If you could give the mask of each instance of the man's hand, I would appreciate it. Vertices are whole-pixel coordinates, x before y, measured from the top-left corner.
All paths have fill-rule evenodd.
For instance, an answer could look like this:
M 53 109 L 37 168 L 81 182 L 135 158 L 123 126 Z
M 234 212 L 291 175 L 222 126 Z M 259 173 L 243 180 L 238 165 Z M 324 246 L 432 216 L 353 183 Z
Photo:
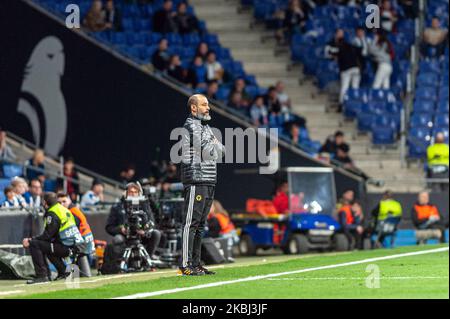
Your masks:
M 31 238 L 24 238 L 22 243 L 24 248 L 28 248 L 30 246 L 30 242 Z
M 357 226 L 356 231 L 357 229 L 358 234 L 362 234 L 364 230 L 362 226 Z
M 145 236 L 145 234 L 146 234 L 144 230 L 139 230 L 138 229 L 137 234 L 141 236 Z

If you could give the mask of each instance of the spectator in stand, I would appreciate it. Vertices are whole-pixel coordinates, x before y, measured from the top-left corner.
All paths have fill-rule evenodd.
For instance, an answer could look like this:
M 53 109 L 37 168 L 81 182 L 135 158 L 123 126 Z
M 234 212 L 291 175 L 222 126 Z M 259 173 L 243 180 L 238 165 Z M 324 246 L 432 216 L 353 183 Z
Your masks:
M 121 182 L 124 186 L 134 180 L 136 174 L 136 170 L 134 165 L 132 164 L 128 164 L 120 173 L 120 180 Z
M 168 52 L 168 40 L 164 38 L 163 38 L 159 41 L 158 48 L 153 54 L 151 59 L 153 64 L 154 68 L 160 71 L 165 71 L 167 68 L 169 62 L 170 56 Z
M 107 27 L 103 10 L 102 9 L 102 1 L 100 0 L 93 0 L 92 5 L 85 18 L 83 22 L 83 24 L 89 31 L 96 32 L 104 31 Z
M 41 208 L 42 202 L 43 189 L 41 181 L 39 179 L 35 178 L 30 181 L 29 190 L 29 191 L 24 194 L 24 197 L 26 202 L 29 207 L 37 208 Z
M 358 59 L 358 64 L 360 68 L 360 73 L 362 74 L 365 68 L 366 60 L 368 56 L 368 52 L 369 46 L 371 39 L 366 36 L 365 31 L 363 27 L 360 26 L 356 28 L 355 32 L 355 36 L 352 41 L 351 44 L 357 49 Z
M 241 94 L 242 100 L 242 102 L 241 103 L 247 106 L 249 105 L 252 99 L 252 98 L 246 91 L 246 84 L 244 79 L 240 78 L 239 78 L 235 80 L 234 85 L 231 91 L 230 92 L 230 96 L 237 92 Z
M 73 158 L 68 157 L 64 163 L 63 170 L 63 174 L 64 178 L 61 177 L 57 179 L 57 189 L 62 190 L 66 189 L 66 193 L 70 195 L 72 201 L 75 202 L 77 201 L 77 198 L 80 193 L 79 190 L 79 183 L 78 185 L 79 178 L 78 173 L 75 168 L 75 164 Z M 66 187 L 63 185 L 66 184 Z
M 390 79 L 393 69 L 392 65 L 392 61 L 394 58 L 394 53 L 392 45 L 388 40 L 385 34 L 381 33 L 376 34 L 373 42 L 369 47 L 369 52 L 372 57 L 377 64 L 377 69 L 372 87 L 375 89 L 390 89 Z
M 195 57 L 199 56 L 202 58 L 203 62 L 206 62 L 208 53 L 209 53 L 209 48 L 207 43 L 205 42 L 200 42 L 198 46 L 197 45 L 196 53 Z
M 201 57 L 202 56 L 196 56 L 193 61 L 193 64 L 189 70 L 187 75 L 186 82 L 193 88 L 202 88 L 206 87 L 207 77 L 207 70 L 205 66 Z
M 107 0 L 105 4 L 105 8 L 103 10 L 103 14 L 105 22 L 105 29 L 110 29 L 114 31 L 121 31 L 123 30 L 122 23 L 122 17 L 120 9 L 115 7 L 114 1 L 112 0 Z
M 247 115 L 247 108 L 248 106 L 242 98 L 242 94 L 239 92 L 234 92 L 234 93 L 230 95 L 228 102 L 228 106 L 233 108 L 243 114 Z
M 217 81 L 212 81 L 208 83 L 207 90 L 205 94 L 209 101 L 211 99 L 216 100 L 217 98 L 217 94 L 219 87 Z
M 423 42 L 422 49 L 424 55 L 427 55 L 428 48 L 434 48 L 437 52 L 437 56 L 441 56 L 444 52 L 445 48 L 447 44 L 447 38 L 448 30 L 440 26 L 440 22 L 437 17 L 433 17 L 431 23 L 431 27 L 426 28 L 423 35 Z
M 1 126 L 0 129 L 0 163 L 3 159 L 3 161 L 13 161 L 17 158 L 15 154 L 7 143 L 6 137 L 6 131 L 4 131 Z M 0 164 L 0 168 L 2 168 L 1 163 Z M 2 170 L 0 170 L 0 173 L 2 173 Z
M 319 151 L 321 153 L 327 153 L 331 154 L 333 158 L 336 157 L 337 153 L 337 148 L 342 147 L 349 150 L 350 149 L 349 145 L 345 142 L 345 137 L 343 132 L 341 131 L 336 131 L 334 135 L 329 137 L 322 146 Z
M 264 97 L 264 103 L 268 109 L 270 113 L 274 115 L 278 115 L 281 111 L 281 105 L 278 99 L 277 94 L 276 88 L 272 86 L 270 87 L 269 87 L 265 96 Z
M 297 146 L 300 146 L 300 127 L 295 123 L 289 123 L 288 128 L 288 132 L 291 139 L 291 143 Z
M 358 50 L 353 46 L 344 40 L 344 32 L 342 29 L 338 29 L 333 40 L 329 42 L 325 48 L 326 54 L 337 61 L 340 72 L 340 79 L 341 85 L 339 98 L 340 110 L 342 109 L 342 106 L 344 95 L 350 86 L 350 83 L 353 89 L 358 89 L 360 84 L 361 76 L 360 67 L 358 64 Z
M 307 20 L 307 16 L 303 8 L 302 4 L 300 0 L 290 0 L 289 7 L 285 11 L 283 23 L 283 29 L 287 34 L 287 38 L 290 39 L 293 34 L 296 33 L 303 32 Z
M 176 12 L 172 11 L 173 6 L 173 2 L 170 0 L 165 0 L 161 9 L 156 12 L 153 17 L 153 31 L 155 32 L 164 33 L 162 34 L 177 32 L 177 24 L 175 20 Z
M 169 63 L 167 69 L 167 74 L 173 78 L 181 83 L 184 83 L 186 78 L 184 70 L 181 65 L 181 61 L 179 55 L 172 55 L 169 60 Z
M 275 89 L 277 94 L 277 98 L 281 106 L 281 111 L 284 113 L 289 113 L 291 110 L 291 101 L 289 97 L 285 91 L 285 85 L 282 81 L 278 81 L 275 86 Z
M 280 183 L 280 184 L 277 188 L 275 194 L 272 201 L 274 206 L 279 214 L 287 214 L 290 212 L 289 209 L 289 199 L 288 195 L 289 189 L 288 182 L 284 181 Z
M 20 177 L 16 177 L 12 179 L 11 183 L 15 196 L 16 199 L 19 204 L 20 207 L 26 207 L 28 206 L 25 199 L 24 195 L 28 190 L 28 185 L 25 179 L 24 179 Z
M 45 167 L 44 163 L 45 157 L 44 151 L 41 149 L 36 149 L 34 153 L 32 158 L 25 162 L 26 167 L 27 165 L 25 177 L 30 181 L 37 178 L 38 179 L 39 179 L 43 184 L 45 180 L 45 172 L 44 174 Z
M 418 1 L 416 0 L 398 0 L 398 2 L 402 7 L 405 14 L 405 17 L 408 19 L 414 19 L 417 17 L 418 13 Z
M 83 208 L 84 207 L 92 206 L 104 201 L 104 197 L 103 193 L 104 189 L 104 184 L 98 180 L 94 180 L 94 181 L 91 187 L 91 190 L 87 191 L 82 197 L 80 204 Z
M 20 206 L 20 204 L 15 195 L 15 194 L 14 190 L 12 186 L 6 186 L 4 190 L 5 200 L 2 204 L 2 207 L 7 208 L 19 208 Z
M 207 81 L 215 80 L 222 84 L 223 74 L 224 76 L 224 70 L 221 64 L 216 60 L 216 56 L 215 52 L 212 51 L 208 52 L 206 61 L 205 65 L 207 72 Z
M 254 101 L 250 109 L 250 115 L 252 122 L 255 126 L 260 126 L 267 125 L 268 123 L 268 112 L 267 108 L 264 103 L 264 99 L 262 95 L 258 95 L 254 100 Z
M 198 22 L 197 18 L 193 15 L 187 12 L 187 3 L 181 1 L 178 5 L 176 15 L 174 19 L 177 26 L 178 33 L 182 34 L 186 34 L 199 31 Z
M 299 0 L 290 0 L 288 6 L 285 10 L 278 10 L 274 13 L 274 17 L 278 22 L 278 29 L 275 34 L 276 38 L 279 43 L 283 41 L 285 42 L 291 38 L 293 34 L 302 32 L 303 34 L 307 19 L 307 13 L 304 8 L 303 3 Z
M 439 212 L 438 208 L 434 204 L 430 203 L 429 193 L 425 191 L 418 193 L 418 200 L 412 208 L 411 213 L 411 217 L 414 224 L 416 228 L 420 230 L 429 229 L 437 229 L 441 231 L 440 243 L 445 243 L 445 232 L 446 226 L 443 221 L 443 219 Z
M 383 0 L 382 3 L 380 12 L 381 20 L 381 29 L 386 32 L 389 33 L 394 31 L 395 29 L 395 24 L 397 20 L 397 15 L 395 11 L 392 7 L 391 1 L 389 0 Z

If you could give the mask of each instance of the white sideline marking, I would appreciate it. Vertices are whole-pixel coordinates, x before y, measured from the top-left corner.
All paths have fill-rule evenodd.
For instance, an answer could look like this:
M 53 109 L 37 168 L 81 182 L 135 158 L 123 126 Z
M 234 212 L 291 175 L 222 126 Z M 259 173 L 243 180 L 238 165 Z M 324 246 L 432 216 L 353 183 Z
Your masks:
M 365 280 L 368 278 L 364 277 L 308 277 L 300 277 L 298 278 L 269 278 L 266 280 L 271 281 L 294 281 L 298 280 L 303 281 L 307 281 L 334 280 Z M 423 279 L 447 279 L 450 277 L 446 276 L 397 276 L 393 277 L 380 277 L 380 280 L 402 280 Z
M 450 250 L 448 246 L 443 248 L 440 248 L 420 251 L 373 258 L 331 265 L 322 266 L 291 271 L 272 274 L 248 277 L 239 279 L 205 284 L 195 286 L 157 291 L 140 293 L 120 297 L 112 298 L 113 299 L 137 299 L 163 295 L 193 290 L 202 289 L 221 286 L 244 282 L 253 281 L 288 275 L 314 271 L 319 270 L 336 268 L 374 262 L 379 261 L 399 258 L 418 255 L 442 252 Z
M 175 274 L 177 270 L 172 270 L 170 271 L 162 271 L 148 272 L 132 273 L 117 275 L 108 275 L 107 277 L 103 277 L 92 279 L 82 280 L 81 279 L 79 283 L 76 284 L 83 284 L 94 283 L 108 280 L 112 280 L 131 277 L 132 278 L 144 275 L 148 276 L 164 274 Z M 58 282 L 47 282 L 50 283 L 52 287 L 66 285 L 66 281 L 62 281 Z M 17 284 L 12 287 L 18 288 L 16 287 L 26 287 L 30 285 L 25 284 Z M 214 266 L 208 267 L 209 269 L 222 268 L 226 268 L 222 265 L 217 265 L 219 266 Z
M 23 290 L 13 290 L 11 291 L 0 291 L 0 296 L 2 296 L 14 294 L 26 292 Z

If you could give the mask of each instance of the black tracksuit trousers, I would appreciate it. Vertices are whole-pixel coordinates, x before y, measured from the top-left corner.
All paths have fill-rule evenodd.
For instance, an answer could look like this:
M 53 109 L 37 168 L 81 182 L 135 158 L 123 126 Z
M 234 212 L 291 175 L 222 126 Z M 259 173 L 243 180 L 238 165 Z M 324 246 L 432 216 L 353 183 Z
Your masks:
M 190 266 L 195 267 L 200 265 L 201 255 L 201 249 L 202 239 L 208 216 L 214 197 L 215 186 L 211 185 L 203 185 L 185 185 L 184 190 L 184 207 L 183 216 L 182 239 L 182 246 L 181 267 L 186 267 Z
M 58 272 L 58 274 L 64 274 L 66 268 L 63 259 L 64 257 L 68 257 L 70 254 L 70 249 L 66 246 L 59 243 L 51 243 L 43 240 L 31 239 L 29 248 L 36 274 L 36 277 L 49 277 L 50 275 L 46 258 L 46 256 L 53 265 L 54 265 Z

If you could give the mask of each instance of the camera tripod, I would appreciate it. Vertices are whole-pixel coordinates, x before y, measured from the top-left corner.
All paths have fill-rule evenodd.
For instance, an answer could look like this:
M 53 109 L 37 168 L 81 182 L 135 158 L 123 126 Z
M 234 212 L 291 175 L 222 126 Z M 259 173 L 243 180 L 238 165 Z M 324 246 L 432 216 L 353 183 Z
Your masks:
M 123 254 L 122 259 L 120 265 L 120 269 L 125 272 L 132 272 L 146 270 L 154 267 L 153 263 L 148 253 L 145 248 L 142 244 L 139 239 L 132 238 L 127 240 L 127 245 Z

